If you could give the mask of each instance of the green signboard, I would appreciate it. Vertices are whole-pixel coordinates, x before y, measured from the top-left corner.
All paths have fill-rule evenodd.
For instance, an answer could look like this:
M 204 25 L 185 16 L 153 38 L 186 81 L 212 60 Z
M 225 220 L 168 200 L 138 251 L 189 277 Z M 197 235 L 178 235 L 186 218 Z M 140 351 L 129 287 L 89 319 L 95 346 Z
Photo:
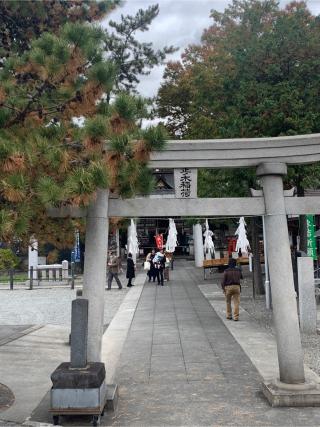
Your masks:
M 307 215 L 307 255 L 315 260 L 317 260 L 316 244 L 315 231 L 314 215 Z

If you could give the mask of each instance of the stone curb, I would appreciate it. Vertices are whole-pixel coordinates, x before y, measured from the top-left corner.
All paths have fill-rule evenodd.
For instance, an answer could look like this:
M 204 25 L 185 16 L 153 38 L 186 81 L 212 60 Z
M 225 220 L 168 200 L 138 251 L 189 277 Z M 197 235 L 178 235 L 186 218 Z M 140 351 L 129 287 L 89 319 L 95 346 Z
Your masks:
M 121 352 L 134 316 L 136 308 L 140 298 L 145 280 L 145 272 L 138 274 L 135 280 L 134 285 L 127 294 L 124 300 L 112 320 L 103 336 L 102 345 L 102 356 L 101 360 L 106 364 L 106 384 L 113 384 L 116 370 L 118 364 L 120 359 Z

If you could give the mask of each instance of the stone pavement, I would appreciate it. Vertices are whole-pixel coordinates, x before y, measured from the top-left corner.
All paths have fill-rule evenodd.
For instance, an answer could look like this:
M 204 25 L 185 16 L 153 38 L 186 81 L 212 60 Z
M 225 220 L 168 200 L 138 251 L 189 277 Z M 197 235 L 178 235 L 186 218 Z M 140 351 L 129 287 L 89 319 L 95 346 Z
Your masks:
M 19 337 L 15 337 L 11 335 L 11 340 L 0 346 L 0 382 L 9 388 L 12 392 L 14 396 L 14 401 L 12 405 L 8 410 L 0 411 L 0 419 L 4 424 L 9 422 L 20 423 L 24 422 L 41 400 L 44 395 L 51 386 L 50 376 L 52 372 L 62 360 L 66 360 L 69 356 L 68 338 L 69 330 L 65 327 L 53 325 L 47 325 L 42 327 L 40 326 L 21 331 L 25 333 Z
M 164 425 L 185 426 L 211 425 L 264 426 L 313 426 L 320 425 L 320 408 L 271 408 L 262 395 L 260 388 L 261 378 L 251 361 L 196 285 L 202 283 L 202 271 L 196 270 L 185 262 L 176 263 L 176 269 L 171 274 L 171 281 L 163 287 L 147 283 L 144 288 L 122 352 L 120 363 L 115 378 L 120 387 L 120 397 L 118 411 L 113 416 L 109 414 L 101 421 L 105 425 L 114 426 L 137 425 L 160 426 Z M 233 327 L 241 326 L 241 322 L 231 322 Z
M 108 412 L 101 420 L 101 425 L 116 426 L 232 426 L 320 426 L 320 408 L 271 408 L 260 391 L 261 377 L 247 354 L 251 335 L 247 336 L 245 329 L 251 316 L 244 316 L 241 322 L 227 322 L 222 319 L 222 306 L 216 311 L 198 287 L 209 283 L 202 280 L 202 270 L 194 268 L 192 262 L 180 261 L 175 263 L 175 270 L 170 273 L 170 280 L 163 288 L 147 282 L 143 287 L 139 284 L 130 290 L 104 336 L 103 345 L 103 356 L 108 374 L 112 364 L 116 374 L 109 374 L 108 379 L 119 383 L 119 406 L 115 414 Z M 25 425 L 40 425 L 36 422 L 51 422 L 48 413 L 48 374 L 43 368 L 37 377 L 34 369 L 35 383 L 41 378 L 45 378 L 42 403 L 38 398 L 38 407 Z M 42 328 L 37 341 L 32 333 L 25 342 L 30 344 L 30 350 L 21 344 L 21 339 L 17 340 L 15 351 L 28 353 L 32 351 L 31 344 L 48 347 L 48 338 Z M 56 365 L 67 357 L 66 350 L 62 351 L 61 342 L 52 342 L 48 349 L 49 364 Z M 62 425 L 90 425 L 90 418 L 62 418 Z M 2 369 L 0 376 L 2 382 L 8 362 L 1 355 Z M 28 359 L 17 373 L 17 383 L 28 364 Z M 268 366 L 267 353 L 262 352 L 264 361 Z M 21 388 L 22 394 L 28 395 L 28 388 Z M 12 418 L 4 418 L 7 411 L 0 414 L 3 420 Z M 16 356 L 12 368 L 19 362 Z M 43 365 L 48 364 L 48 360 L 43 360 Z M 119 365 L 115 371 L 115 360 Z

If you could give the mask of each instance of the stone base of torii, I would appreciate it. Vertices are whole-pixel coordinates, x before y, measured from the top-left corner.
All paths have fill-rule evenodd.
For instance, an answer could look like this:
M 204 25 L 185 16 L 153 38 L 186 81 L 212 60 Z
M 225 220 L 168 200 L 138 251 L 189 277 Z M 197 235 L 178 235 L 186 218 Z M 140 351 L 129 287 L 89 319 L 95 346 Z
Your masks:
M 162 210 L 166 216 L 229 216 L 264 215 L 267 240 L 267 249 L 273 306 L 274 323 L 275 327 L 280 377 L 269 384 L 264 384 L 262 390 L 272 406 L 320 406 L 320 396 L 319 381 L 312 381 L 305 377 L 303 358 L 295 293 L 294 288 L 289 239 L 286 214 L 312 214 L 320 212 L 320 200 L 316 198 L 284 198 L 282 177 L 287 173 L 286 163 L 300 164 L 320 160 L 320 146 L 315 147 L 316 153 L 306 150 L 305 161 L 299 161 L 299 151 L 298 142 L 305 146 L 311 145 L 309 137 L 293 138 L 293 153 L 290 159 L 290 137 L 268 139 L 285 141 L 287 158 L 283 155 L 283 163 L 274 155 L 275 161 L 271 161 L 269 153 L 267 161 L 263 162 L 264 156 L 258 157 L 255 153 L 249 160 L 244 156 L 240 156 L 240 164 L 247 166 L 257 165 L 257 175 L 260 179 L 264 197 L 220 199 L 193 199 L 161 199 Z M 109 199 L 108 191 L 99 189 L 95 202 L 87 210 L 74 210 L 73 216 L 87 216 L 84 285 L 84 296 L 89 302 L 88 337 L 88 362 L 101 362 L 101 344 L 103 328 L 104 298 L 108 233 L 108 217 L 138 217 L 159 216 L 159 201 L 146 198 L 138 198 L 129 200 Z M 152 167 L 173 167 L 182 167 L 174 164 L 173 153 L 169 152 L 166 161 L 163 162 L 163 153 L 156 154 L 155 159 L 150 162 Z M 194 163 L 194 157 L 187 161 L 183 158 L 184 167 L 210 167 L 210 160 L 206 154 L 203 166 L 198 157 Z M 69 211 L 59 211 L 52 209 L 51 216 L 61 216 L 73 214 Z M 233 162 L 229 155 L 225 161 L 229 167 L 239 167 L 235 158 Z M 266 139 L 261 139 L 261 148 L 265 153 Z M 183 147 L 183 142 L 172 144 L 174 151 L 179 144 Z M 207 152 L 210 141 L 203 143 Z M 186 156 L 192 156 L 190 149 L 185 151 Z M 188 142 L 198 152 L 195 144 Z M 221 139 L 217 145 L 222 144 Z

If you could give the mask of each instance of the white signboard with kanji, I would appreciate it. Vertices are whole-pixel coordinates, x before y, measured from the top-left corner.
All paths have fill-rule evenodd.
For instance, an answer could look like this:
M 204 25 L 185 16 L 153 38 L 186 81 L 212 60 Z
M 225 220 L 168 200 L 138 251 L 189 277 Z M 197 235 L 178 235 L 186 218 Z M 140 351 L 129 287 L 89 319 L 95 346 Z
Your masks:
M 186 199 L 197 198 L 197 168 L 182 168 L 180 169 L 174 169 L 174 174 L 175 194 L 176 198 L 182 198 Z

